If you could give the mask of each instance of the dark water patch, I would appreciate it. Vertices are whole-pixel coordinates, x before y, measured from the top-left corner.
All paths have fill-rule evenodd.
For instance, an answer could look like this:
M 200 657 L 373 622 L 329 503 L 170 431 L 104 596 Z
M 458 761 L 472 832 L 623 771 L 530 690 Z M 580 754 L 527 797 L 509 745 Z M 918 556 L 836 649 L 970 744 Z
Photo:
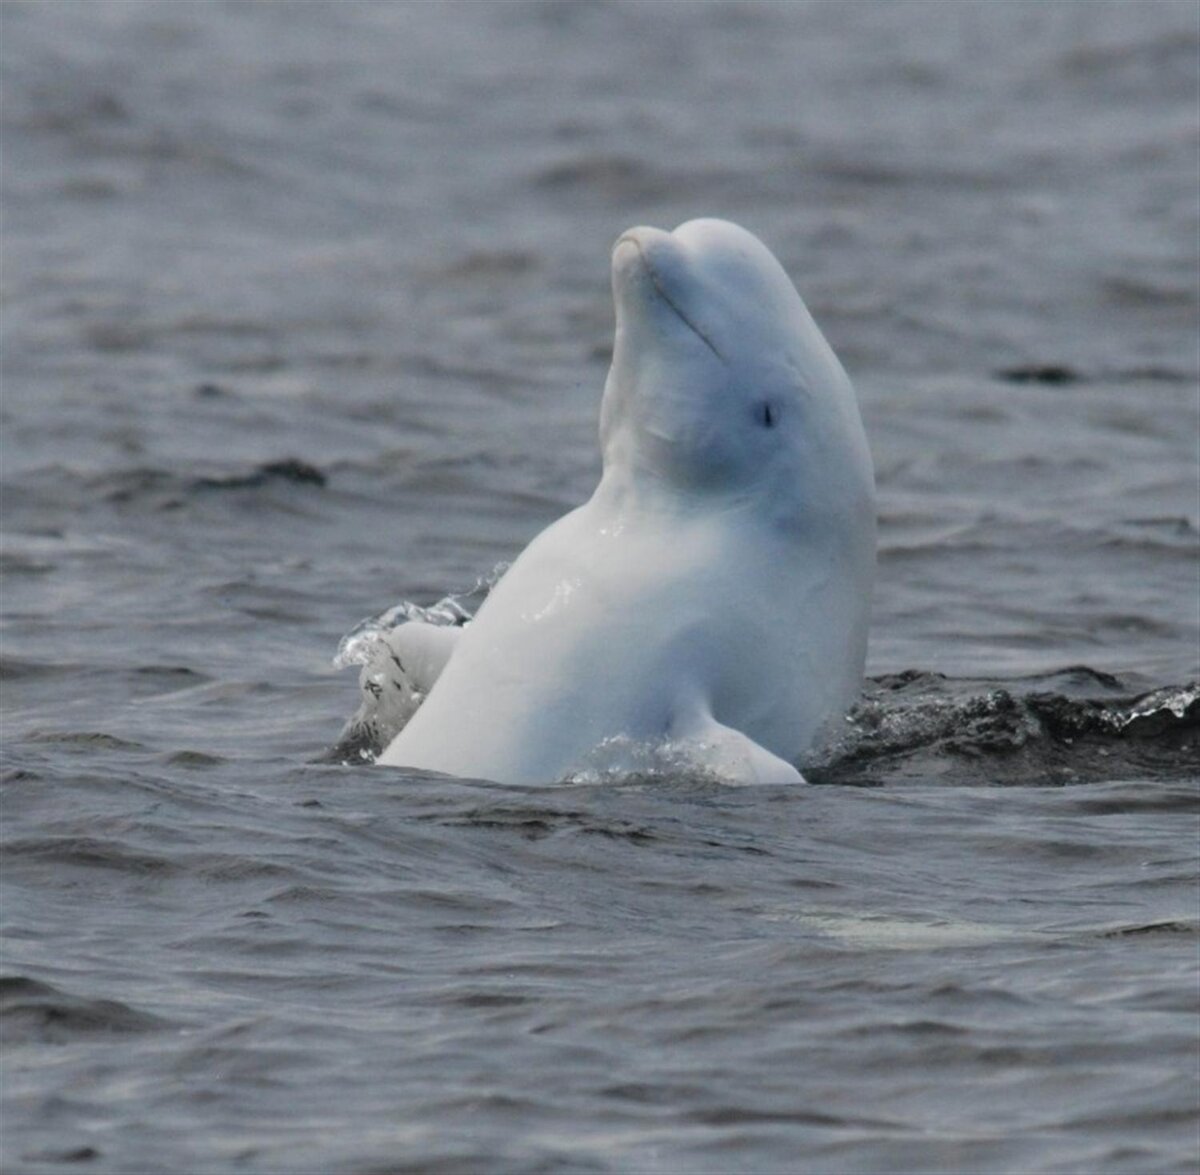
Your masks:
M 103 1152 L 95 1146 L 84 1145 L 57 1149 L 44 1149 L 26 1153 L 22 1157 L 24 1161 L 39 1163 L 74 1163 L 89 1162 L 103 1157 Z
M 6 1044 L 15 1045 L 42 1043 L 63 1044 L 82 1039 L 125 1036 L 163 1030 L 172 1026 L 170 1022 L 115 1000 L 85 998 L 68 993 L 49 984 L 21 976 L 0 977 L 0 1031 Z
M 1079 813 L 1100 816 L 1136 813 L 1147 815 L 1158 813 L 1177 814 L 1181 817 L 1194 817 L 1200 814 L 1200 792 L 1195 785 L 1200 779 L 1200 773 L 1194 773 L 1181 784 L 1168 781 L 1151 785 L 1147 782 L 1113 784 L 1117 791 L 1107 787 L 1101 795 L 1091 795 L 1086 788 L 1075 790 L 1071 798 L 1071 809 Z M 1177 863 L 1194 866 L 1194 862 L 1181 861 Z
M 0 552 L 0 576 L 40 576 L 52 572 L 55 568 L 55 563 L 44 559 L 37 559 L 27 555 L 15 552 Z
M 784 1109 L 762 1109 L 743 1106 L 713 1106 L 686 1113 L 686 1120 L 702 1125 L 716 1127 L 726 1127 L 758 1123 L 785 1123 L 820 1128 L 853 1129 L 897 1129 L 896 1124 L 883 1120 L 850 1115 L 835 1115 L 800 1108 Z
M 193 750 L 181 750 L 164 755 L 161 760 L 164 766 L 196 770 L 205 770 L 225 765 L 228 760 L 220 756 Z
M 278 461 L 268 462 L 247 473 L 230 475 L 222 477 L 204 477 L 196 479 L 192 484 L 196 489 L 209 490 L 258 488 L 276 481 L 323 487 L 327 484 L 327 476 L 313 465 L 295 458 L 288 458 Z
M 996 373 L 997 378 L 1011 383 L 1026 384 L 1030 383 L 1057 386 L 1078 383 L 1084 378 L 1077 370 L 1064 364 L 1031 364 L 999 369 Z
M 1132 309 L 1154 309 L 1161 312 L 1173 308 L 1192 312 L 1200 301 L 1200 293 L 1193 284 L 1176 284 L 1163 279 L 1136 278 L 1127 274 L 1106 277 L 1100 284 L 1103 295 L 1116 306 Z
M 449 823 L 467 827 L 503 831 L 513 831 L 525 839 L 538 840 L 551 835 L 556 829 L 555 823 L 535 815 L 506 814 L 502 817 L 491 814 L 485 816 L 476 815 L 466 819 L 453 819 Z
M 1196 367 L 1187 365 L 1149 364 L 1132 365 L 1108 364 L 1087 368 L 1064 363 L 1028 363 L 993 369 L 994 379 L 1014 384 L 1054 386 L 1087 385 L 1110 388 L 1123 388 L 1138 384 L 1195 385 L 1197 378 Z
M 452 990 L 441 995 L 438 1001 L 468 1009 L 489 1010 L 499 1010 L 527 1007 L 538 999 L 534 993 L 523 995 L 506 992 L 477 990 L 459 991 Z
M 867 784 L 908 780 L 942 784 L 989 783 L 1047 785 L 1141 777 L 1158 780 L 1195 779 L 1200 735 L 1200 685 L 1169 687 L 1134 696 L 1109 696 L 1122 685 L 1117 679 L 1082 666 L 1050 675 L 1056 681 L 1070 681 L 1077 696 L 1041 691 L 1021 693 L 996 687 L 982 694 L 971 694 L 968 683 L 912 672 L 876 679 L 876 697 L 857 707 L 851 718 L 854 732 L 833 751 L 828 761 L 813 766 L 805 773 L 813 783 Z M 1077 695 L 1092 682 L 1107 693 L 1102 699 Z
M 1103 932 L 1102 937 L 1109 938 L 1125 938 L 1132 937 L 1182 934 L 1195 936 L 1200 933 L 1200 925 L 1193 924 L 1177 921 L 1163 921 L 1148 924 L 1122 927 Z
M 36 771 L 25 768 L 14 768 L 0 772 L 0 785 L 8 786 L 25 785 L 34 785 L 39 784 L 44 780 L 44 776 Z

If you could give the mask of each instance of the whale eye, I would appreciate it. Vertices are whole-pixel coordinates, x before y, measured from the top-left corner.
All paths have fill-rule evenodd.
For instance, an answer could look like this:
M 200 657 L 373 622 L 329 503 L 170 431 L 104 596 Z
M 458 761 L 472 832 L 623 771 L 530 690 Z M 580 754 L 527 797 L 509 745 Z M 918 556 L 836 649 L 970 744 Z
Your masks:
M 778 422 L 779 416 L 779 410 L 768 401 L 763 401 L 756 406 L 756 417 L 758 424 L 765 428 L 769 429 L 775 427 Z

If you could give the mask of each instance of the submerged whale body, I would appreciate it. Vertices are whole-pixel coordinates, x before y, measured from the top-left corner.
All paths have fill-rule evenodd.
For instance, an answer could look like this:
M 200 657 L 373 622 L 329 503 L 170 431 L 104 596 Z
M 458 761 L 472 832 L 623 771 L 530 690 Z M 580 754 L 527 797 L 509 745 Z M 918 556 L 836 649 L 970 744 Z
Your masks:
M 641 226 L 622 234 L 612 250 L 612 282 L 617 320 L 613 356 L 600 410 L 603 474 L 591 499 L 541 532 L 517 558 L 468 625 L 450 631 L 412 622 L 394 630 L 388 650 L 421 703 L 377 762 L 513 783 L 552 782 L 584 770 L 605 745 L 664 746 L 731 782 L 799 781 L 795 764 L 845 712 L 861 690 L 875 556 L 874 482 L 870 457 L 852 386 L 779 262 L 755 236 L 730 222 L 701 218 L 669 232 Z

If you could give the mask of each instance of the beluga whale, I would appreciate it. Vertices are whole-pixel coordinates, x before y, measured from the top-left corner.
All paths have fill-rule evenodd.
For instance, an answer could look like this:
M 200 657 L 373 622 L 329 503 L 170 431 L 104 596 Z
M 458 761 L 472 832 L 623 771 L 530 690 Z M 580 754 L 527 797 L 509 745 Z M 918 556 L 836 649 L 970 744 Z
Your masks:
M 640 748 L 735 783 L 802 781 L 797 764 L 835 728 L 861 691 L 875 561 L 874 472 L 852 385 L 782 266 L 754 234 L 725 220 L 697 218 L 670 231 L 638 226 L 619 235 L 611 255 L 616 338 L 599 414 L 603 473 L 591 498 L 537 535 L 504 573 L 468 624 L 447 628 L 412 620 L 392 630 L 386 651 L 418 707 L 378 757 L 381 764 L 524 785 L 582 778 L 614 748 Z

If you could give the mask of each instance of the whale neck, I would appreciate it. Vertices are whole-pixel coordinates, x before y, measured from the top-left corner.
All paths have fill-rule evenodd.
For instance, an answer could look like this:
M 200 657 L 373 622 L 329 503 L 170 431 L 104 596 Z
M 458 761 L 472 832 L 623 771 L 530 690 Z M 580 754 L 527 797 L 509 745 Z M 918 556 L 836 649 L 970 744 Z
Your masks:
M 587 506 L 607 520 L 606 525 L 624 529 L 627 523 L 641 527 L 650 521 L 657 529 L 665 525 L 682 528 L 694 522 L 710 527 L 722 516 L 732 520 L 754 512 L 753 495 L 715 494 L 680 487 L 655 474 L 621 465 L 606 468 Z

